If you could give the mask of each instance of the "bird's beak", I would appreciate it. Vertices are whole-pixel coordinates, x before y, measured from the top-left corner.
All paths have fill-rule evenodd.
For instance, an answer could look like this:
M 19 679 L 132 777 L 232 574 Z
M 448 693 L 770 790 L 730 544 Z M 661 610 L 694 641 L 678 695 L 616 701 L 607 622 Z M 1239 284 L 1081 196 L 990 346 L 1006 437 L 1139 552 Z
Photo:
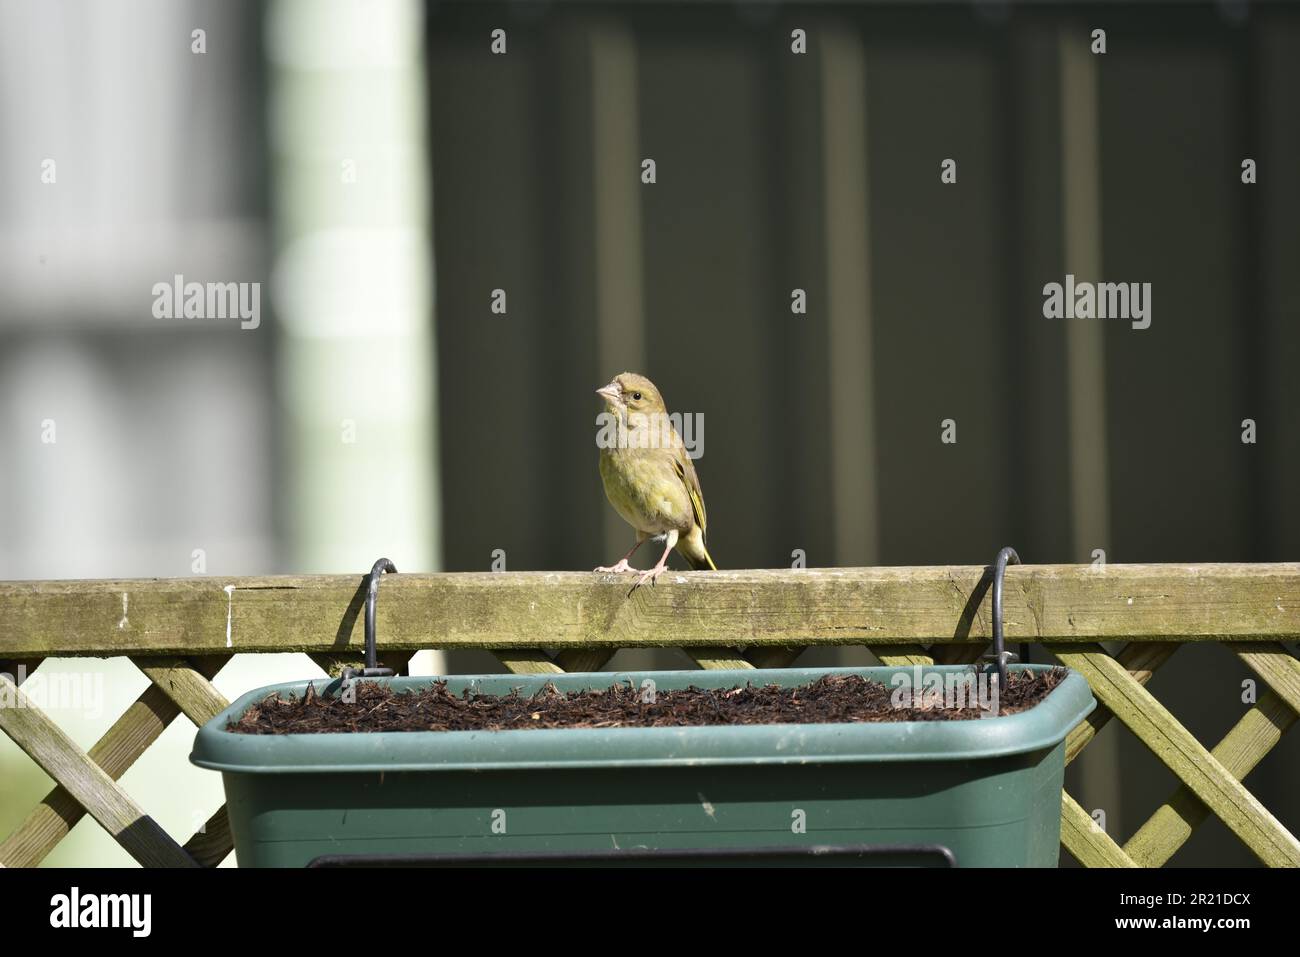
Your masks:
M 614 402 L 618 400 L 620 392 L 617 382 L 612 382 L 601 388 L 594 391 L 598 395 L 610 402 Z

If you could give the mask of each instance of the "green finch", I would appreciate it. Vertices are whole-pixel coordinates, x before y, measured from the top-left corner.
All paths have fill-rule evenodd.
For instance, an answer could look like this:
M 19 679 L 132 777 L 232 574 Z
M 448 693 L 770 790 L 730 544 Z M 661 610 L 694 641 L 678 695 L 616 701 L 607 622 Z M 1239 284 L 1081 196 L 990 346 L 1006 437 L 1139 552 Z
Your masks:
M 633 587 L 656 580 L 666 569 L 667 557 L 675 546 L 694 570 L 717 570 L 705 546 L 706 514 L 700 485 L 693 463 L 669 419 L 665 404 L 656 386 L 646 377 L 626 371 L 595 392 L 604 400 L 606 412 L 600 445 L 599 468 L 607 498 L 618 513 L 635 531 L 636 543 L 615 565 L 597 567 L 594 571 L 619 573 L 631 570 L 628 560 L 648 538 L 664 544 L 664 552 L 654 567 L 641 573 Z

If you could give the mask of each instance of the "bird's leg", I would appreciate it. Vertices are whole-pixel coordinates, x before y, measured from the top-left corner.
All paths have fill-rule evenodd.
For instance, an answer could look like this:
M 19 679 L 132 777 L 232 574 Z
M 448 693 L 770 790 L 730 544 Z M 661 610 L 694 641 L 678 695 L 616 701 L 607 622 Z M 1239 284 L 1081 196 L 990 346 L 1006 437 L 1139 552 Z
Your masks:
M 598 566 L 593 570 L 598 573 L 614 573 L 616 574 L 632 570 L 629 564 L 630 557 L 636 552 L 646 539 L 645 537 L 639 537 L 637 541 L 627 553 L 613 566 Z
M 633 586 L 633 590 L 648 581 L 653 584 L 666 569 L 667 558 L 678 542 L 679 534 L 677 530 L 671 529 L 664 535 L 665 549 L 658 562 L 653 568 L 642 572 Z

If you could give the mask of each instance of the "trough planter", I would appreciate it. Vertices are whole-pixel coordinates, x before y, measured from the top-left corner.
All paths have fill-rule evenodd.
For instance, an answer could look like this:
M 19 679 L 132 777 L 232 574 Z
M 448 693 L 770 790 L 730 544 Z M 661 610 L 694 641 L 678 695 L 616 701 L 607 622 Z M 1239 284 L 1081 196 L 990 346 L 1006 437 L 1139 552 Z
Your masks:
M 232 733 L 226 725 L 273 692 L 301 697 L 309 681 L 268 686 L 246 694 L 199 730 L 191 761 L 222 773 L 238 862 L 242 867 L 408 863 L 826 863 L 1052 867 L 1058 862 L 1064 738 L 1096 705 L 1084 678 L 1073 672 L 1037 705 L 1017 714 L 970 720 L 641 728 L 397 732 L 260 735 Z M 659 690 L 737 687 L 749 682 L 799 687 L 828 674 L 855 674 L 886 683 L 909 668 L 861 668 L 473 676 L 447 677 L 449 691 L 532 694 L 549 681 L 563 692 L 651 679 Z M 398 690 L 422 689 L 438 678 L 377 678 Z M 339 681 L 316 680 L 316 694 L 337 694 Z M 923 674 L 966 671 L 962 665 L 924 668 Z

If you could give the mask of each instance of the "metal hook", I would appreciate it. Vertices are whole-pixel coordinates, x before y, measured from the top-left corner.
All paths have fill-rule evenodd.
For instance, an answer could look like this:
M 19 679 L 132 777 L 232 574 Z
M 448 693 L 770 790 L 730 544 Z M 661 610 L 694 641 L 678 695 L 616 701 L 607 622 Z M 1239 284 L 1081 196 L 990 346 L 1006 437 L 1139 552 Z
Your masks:
M 375 608 L 379 582 L 384 572 L 396 574 L 397 570 L 392 561 L 386 558 L 380 558 L 372 567 L 368 580 L 364 622 L 365 640 L 365 668 L 344 668 L 341 677 L 345 681 L 358 677 L 382 677 L 395 675 L 393 669 L 378 666 L 375 632 Z
M 1006 664 L 1008 659 L 1014 659 L 1015 655 L 1006 652 L 1004 646 L 1003 621 L 1003 587 L 1006 568 L 1008 564 L 1020 564 L 1020 558 L 1013 547 L 1004 547 L 999 552 L 995 562 L 992 586 L 993 654 L 984 656 L 987 660 L 990 656 L 995 662 L 999 678 L 999 687 L 1005 689 L 1007 685 L 1007 673 Z

